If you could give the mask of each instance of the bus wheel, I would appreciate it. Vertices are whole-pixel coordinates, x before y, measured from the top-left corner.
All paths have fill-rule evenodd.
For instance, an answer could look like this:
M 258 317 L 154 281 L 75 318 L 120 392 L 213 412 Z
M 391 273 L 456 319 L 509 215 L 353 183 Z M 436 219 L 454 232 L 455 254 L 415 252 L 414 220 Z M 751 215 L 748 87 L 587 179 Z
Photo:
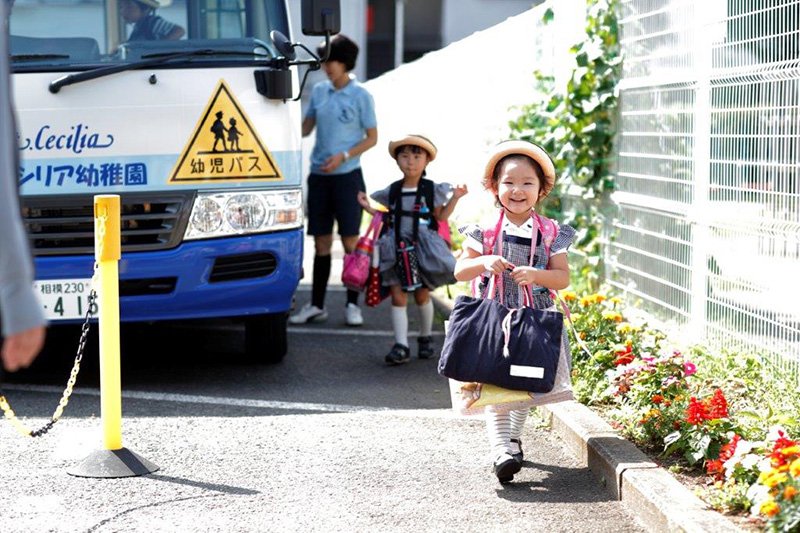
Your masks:
M 253 362 L 272 364 L 281 362 L 287 351 L 287 313 L 277 313 L 251 316 L 245 318 L 245 350 L 247 359 Z

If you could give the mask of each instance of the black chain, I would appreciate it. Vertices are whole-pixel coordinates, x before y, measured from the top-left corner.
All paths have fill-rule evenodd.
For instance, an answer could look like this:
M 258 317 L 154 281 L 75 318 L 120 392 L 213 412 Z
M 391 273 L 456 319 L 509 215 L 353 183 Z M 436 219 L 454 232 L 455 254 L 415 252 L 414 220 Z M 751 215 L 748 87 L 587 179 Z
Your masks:
M 29 436 L 34 437 L 40 437 L 46 434 L 55 424 L 59 420 L 64 409 L 67 405 L 80 369 L 80 364 L 83 357 L 90 327 L 90 319 L 92 312 L 92 308 L 97 296 L 95 289 L 91 289 L 88 298 L 88 305 L 82 326 L 75 359 L 66 388 L 52 417 L 47 423 L 38 429 L 29 432 Z M 2 370 L 0 367 L 0 398 L 5 399 L 2 390 Z M 15 418 L 14 412 L 10 410 L 5 413 L 7 418 Z

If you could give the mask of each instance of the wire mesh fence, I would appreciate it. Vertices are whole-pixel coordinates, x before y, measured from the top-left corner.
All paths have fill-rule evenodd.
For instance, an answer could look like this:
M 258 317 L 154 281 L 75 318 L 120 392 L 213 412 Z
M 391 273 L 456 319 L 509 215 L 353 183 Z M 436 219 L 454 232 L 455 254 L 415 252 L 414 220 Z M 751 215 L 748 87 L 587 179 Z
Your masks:
M 800 369 L 800 178 L 800 0 L 623 0 L 620 27 L 624 61 L 614 200 L 618 208 L 606 252 L 612 282 L 657 318 L 687 326 L 694 341 L 757 352 L 796 375 Z

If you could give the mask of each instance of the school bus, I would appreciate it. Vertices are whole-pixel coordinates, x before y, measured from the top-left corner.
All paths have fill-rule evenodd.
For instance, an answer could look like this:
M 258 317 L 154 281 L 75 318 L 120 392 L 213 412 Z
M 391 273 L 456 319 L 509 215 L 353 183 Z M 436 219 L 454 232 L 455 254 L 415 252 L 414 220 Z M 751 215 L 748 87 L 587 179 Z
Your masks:
M 289 6 L 302 8 L 303 33 L 328 37 L 339 31 L 339 0 L 135 0 L 16 0 L 9 19 L 11 60 L 21 162 L 19 174 L 20 199 L 35 258 L 37 292 L 51 322 L 80 323 L 87 311 L 94 260 L 93 196 L 100 194 L 121 195 L 120 315 L 122 322 L 230 318 L 244 323 L 245 352 L 250 359 L 265 362 L 280 362 L 287 350 L 286 318 L 301 274 L 303 247 L 303 204 L 301 184 L 301 124 L 298 79 L 310 69 L 319 68 L 319 57 L 291 41 Z

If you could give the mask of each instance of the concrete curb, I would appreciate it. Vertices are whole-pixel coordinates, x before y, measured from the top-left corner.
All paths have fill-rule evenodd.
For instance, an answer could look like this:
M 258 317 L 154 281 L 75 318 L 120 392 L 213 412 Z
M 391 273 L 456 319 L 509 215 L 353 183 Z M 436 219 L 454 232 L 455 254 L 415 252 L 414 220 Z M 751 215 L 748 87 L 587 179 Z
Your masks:
M 628 440 L 620 437 L 614 429 L 591 409 L 575 401 L 551 404 L 540 409 L 550 418 L 550 427 L 581 462 L 590 469 L 610 494 L 633 510 L 648 531 L 699 533 L 712 532 L 738 532 L 742 530 L 720 513 L 707 508 L 703 502 L 668 472 L 651 461 L 649 457 Z M 452 302 L 433 294 L 434 305 L 447 317 L 452 309 Z

